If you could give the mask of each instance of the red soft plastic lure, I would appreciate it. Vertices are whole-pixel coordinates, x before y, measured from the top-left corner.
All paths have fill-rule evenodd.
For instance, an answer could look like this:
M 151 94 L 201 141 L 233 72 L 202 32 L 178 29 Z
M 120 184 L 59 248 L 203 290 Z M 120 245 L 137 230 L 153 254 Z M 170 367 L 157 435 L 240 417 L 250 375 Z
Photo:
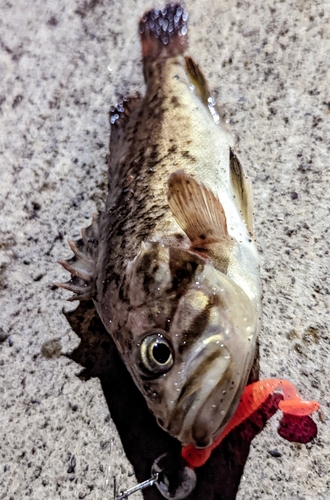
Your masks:
M 199 467 L 205 464 L 212 452 L 232 430 L 252 415 L 266 400 L 276 389 L 281 389 L 283 396 L 283 400 L 279 402 L 279 408 L 285 414 L 300 417 L 305 417 L 310 415 L 319 409 L 319 403 L 312 401 L 308 401 L 302 400 L 297 390 L 292 383 L 286 380 L 276 379 L 266 379 L 266 380 L 255 382 L 247 386 L 244 391 L 237 409 L 234 415 L 222 432 L 209 447 L 202 449 L 197 449 L 191 444 L 182 448 L 181 455 L 188 463 L 191 468 Z

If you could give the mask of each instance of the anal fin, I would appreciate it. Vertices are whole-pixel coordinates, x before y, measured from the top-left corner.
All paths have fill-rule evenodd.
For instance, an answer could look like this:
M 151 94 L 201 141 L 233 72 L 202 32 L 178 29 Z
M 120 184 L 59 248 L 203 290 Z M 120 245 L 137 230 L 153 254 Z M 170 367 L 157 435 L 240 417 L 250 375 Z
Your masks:
M 196 92 L 199 96 L 202 102 L 208 107 L 208 101 L 211 96 L 211 93 L 209 89 L 205 78 L 202 72 L 199 67 L 190 56 L 185 56 L 186 69 L 188 73 L 191 83 L 194 85 Z
M 224 122 L 222 118 L 223 114 L 222 110 L 218 107 L 214 98 L 210 90 L 204 75 L 198 65 L 190 56 L 186 56 L 185 59 L 186 70 L 189 76 L 189 78 L 194 87 L 195 92 L 208 110 L 212 116 L 215 123 L 220 124 L 227 132 L 231 139 L 231 135 Z
M 254 235 L 253 212 L 253 199 L 252 182 L 245 174 L 243 168 L 239 159 L 231 147 L 230 150 L 230 173 L 232 186 L 238 207 L 245 222 L 248 230 L 253 237 Z

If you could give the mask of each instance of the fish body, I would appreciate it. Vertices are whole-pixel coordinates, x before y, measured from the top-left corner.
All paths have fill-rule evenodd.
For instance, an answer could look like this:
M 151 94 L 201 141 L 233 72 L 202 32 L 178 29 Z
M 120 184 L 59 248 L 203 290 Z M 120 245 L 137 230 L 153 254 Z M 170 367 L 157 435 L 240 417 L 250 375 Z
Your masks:
M 61 285 L 75 292 L 74 300 L 93 299 L 103 323 L 115 342 L 122 358 L 160 426 L 185 445 L 191 444 L 200 448 L 210 445 L 221 432 L 236 410 L 252 365 L 260 325 L 261 307 L 258 258 L 253 232 L 251 184 L 233 150 L 233 140 L 222 119 L 202 73 L 194 61 L 184 54 L 187 47 L 187 17 L 181 6 L 170 4 L 163 11 L 155 10 L 146 13 L 140 23 L 146 92 L 144 97 L 127 98 L 110 112 L 111 130 L 109 176 L 109 191 L 105 209 L 82 234 L 82 239 L 70 245 L 76 256 L 62 264 L 72 275 L 71 281 Z

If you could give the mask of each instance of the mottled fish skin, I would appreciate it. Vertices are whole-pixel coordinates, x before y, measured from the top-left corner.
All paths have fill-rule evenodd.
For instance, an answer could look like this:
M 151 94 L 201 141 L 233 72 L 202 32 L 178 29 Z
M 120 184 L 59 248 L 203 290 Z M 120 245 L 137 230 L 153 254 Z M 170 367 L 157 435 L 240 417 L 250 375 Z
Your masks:
M 185 445 L 192 443 L 201 448 L 209 445 L 230 419 L 236 409 L 253 361 L 261 314 L 258 256 L 253 234 L 251 186 L 233 150 L 233 140 L 221 118 L 202 74 L 191 58 L 183 55 L 187 45 L 187 17 L 180 5 L 171 4 L 162 11 L 149 11 L 140 22 L 146 90 L 145 97 L 128 98 L 110 112 L 111 128 L 109 177 L 109 192 L 105 210 L 88 234 L 97 234 L 97 238 L 84 240 L 85 250 L 94 263 L 93 281 L 88 287 L 104 325 L 113 338 L 124 361 L 160 425 Z M 73 261 L 80 258 L 76 256 L 65 266 L 79 285 L 85 276 Z M 67 283 L 80 299 L 78 287 Z

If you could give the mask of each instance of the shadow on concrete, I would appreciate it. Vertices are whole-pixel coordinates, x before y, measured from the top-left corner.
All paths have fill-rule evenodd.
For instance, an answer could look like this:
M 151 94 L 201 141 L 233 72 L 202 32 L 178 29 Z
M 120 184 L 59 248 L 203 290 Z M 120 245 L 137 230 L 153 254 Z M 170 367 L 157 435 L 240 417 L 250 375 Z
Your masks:
M 75 311 L 65 314 L 72 328 L 81 339 L 80 345 L 68 356 L 84 368 L 79 377 L 85 380 L 95 376 L 100 379 L 111 416 L 118 430 L 126 454 L 134 469 L 139 482 L 149 478 L 151 467 L 155 459 L 166 452 L 173 458 L 173 468 L 180 456 L 180 447 L 179 442 L 160 429 L 120 358 L 115 346 L 97 314 L 92 301 L 79 304 Z M 281 396 L 277 395 L 269 398 L 262 410 L 255 413 L 253 417 L 235 429 L 213 453 L 207 463 L 197 470 L 197 486 L 188 498 L 192 500 L 235 500 L 251 441 L 263 428 L 268 418 L 275 413 Z M 155 487 L 144 490 L 144 500 L 162 500 L 163 498 Z M 258 379 L 258 363 L 256 362 L 250 377 L 250 381 Z

